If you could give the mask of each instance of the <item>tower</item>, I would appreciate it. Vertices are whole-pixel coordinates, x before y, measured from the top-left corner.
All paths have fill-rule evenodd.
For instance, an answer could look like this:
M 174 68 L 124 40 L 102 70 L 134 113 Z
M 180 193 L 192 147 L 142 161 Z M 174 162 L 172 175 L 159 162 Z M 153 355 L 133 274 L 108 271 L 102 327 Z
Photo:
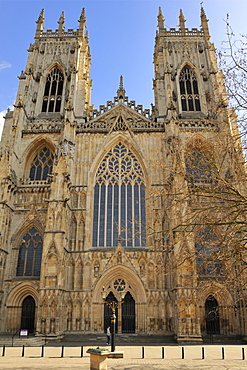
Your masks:
M 201 28 L 187 29 L 184 13 L 180 10 L 178 29 L 165 27 L 165 21 L 160 7 L 154 51 L 154 80 L 153 84 L 155 103 L 150 111 L 128 98 L 121 75 L 115 98 L 96 109 L 91 107 L 90 53 L 84 8 L 76 30 L 65 30 L 65 17 L 62 11 L 56 31 L 44 29 L 44 10 L 39 14 L 34 41 L 29 47 L 26 69 L 21 72 L 18 92 L 14 110 L 7 112 L 1 145 L 0 180 L 1 184 L 0 203 L 1 236 L 0 259 L 1 331 L 14 333 L 19 327 L 57 338 L 69 333 L 100 333 L 109 325 L 110 313 L 102 299 L 103 293 L 107 300 L 120 300 L 124 295 L 124 302 L 117 312 L 117 330 L 121 333 L 142 333 L 172 335 L 178 341 L 201 341 L 206 334 L 245 334 L 243 309 L 237 316 L 234 311 L 234 301 L 246 299 L 241 292 L 242 283 L 236 280 L 233 269 L 226 275 L 227 262 L 219 257 L 221 236 L 227 229 L 218 222 L 227 216 L 228 199 L 219 198 L 225 183 L 245 191 L 242 181 L 244 170 L 236 116 L 228 107 L 223 75 L 218 69 L 214 46 L 210 40 L 208 21 L 201 7 Z

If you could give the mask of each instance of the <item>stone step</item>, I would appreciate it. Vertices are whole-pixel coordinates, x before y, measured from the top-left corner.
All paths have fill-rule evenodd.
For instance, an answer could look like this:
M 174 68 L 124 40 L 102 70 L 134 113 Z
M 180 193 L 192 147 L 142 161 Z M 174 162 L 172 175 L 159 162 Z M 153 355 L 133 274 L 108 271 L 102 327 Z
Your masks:
M 3 345 L 8 346 L 30 346 L 35 347 L 45 345 L 45 340 L 44 340 L 41 338 L 34 337 L 28 338 L 18 338 L 20 337 L 14 338 L 12 341 L 12 337 L 0 337 L 0 346 L 2 347 Z

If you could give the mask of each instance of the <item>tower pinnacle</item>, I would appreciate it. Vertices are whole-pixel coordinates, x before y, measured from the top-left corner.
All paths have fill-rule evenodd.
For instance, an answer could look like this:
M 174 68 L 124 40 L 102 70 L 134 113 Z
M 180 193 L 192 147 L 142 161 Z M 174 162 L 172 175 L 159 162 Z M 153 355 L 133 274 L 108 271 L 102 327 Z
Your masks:
M 39 16 L 38 20 L 36 21 L 37 25 L 36 30 L 35 37 L 40 37 L 43 29 L 44 27 L 44 9 L 42 9 Z
M 64 30 L 65 26 L 64 22 L 65 23 L 64 11 L 63 10 L 60 16 L 59 21 L 57 22 L 59 26 L 58 29 L 58 33 L 61 34 Z
M 84 30 L 86 26 L 86 19 L 85 12 L 85 8 L 82 8 L 81 14 L 79 20 L 78 19 L 79 25 L 79 30 L 80 36 L 83 36 L 84 34 Z
M 165 21 L 163 14 L 162 15 L 162 11 L 161 7 L 159 7 L 158 18 L 157 16 L 158 22 L 158 24 L 159 30 L 164 29 L 164 19 Z
M 205 13 L 204 9 L 201 4 L 201 27 L 204 32 L 205 35 L 208 36 L 209 36 L 209 33 L 208 20 Z
M 186 27 L 185 24 L 186 20 L 183 13 L 182 9 L 180 9 L 179 22 L 179 27 L 182 29 Z

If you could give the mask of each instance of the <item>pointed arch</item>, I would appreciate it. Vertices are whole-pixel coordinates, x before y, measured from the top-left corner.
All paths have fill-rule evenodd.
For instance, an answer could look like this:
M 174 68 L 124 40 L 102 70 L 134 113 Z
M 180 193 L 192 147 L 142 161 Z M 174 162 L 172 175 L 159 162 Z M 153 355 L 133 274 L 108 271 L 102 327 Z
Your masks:
M 187 181 L 191 184 L 211 184 L 217 182 L 217 170 L 214 157 L 214 152 L 211 146 L 205 139 L 197 136 L 192 139 L 187 145 L 185 151 L 185 157 L 186 177 Z
M 126 143 L 118 140 L 116 144 L 110 148 L 101 160 L 96 172 L 94 182 L 93 232 L 92 243 L 94 247 L 117 246 L 119 234 L 123 241 L 123 246 L 129 247 L 133 246 L 137 247 L 146 245 L 146 237 L 145 233 L 146 223 L 145 198 L 145 176 L 141 165 L 136 156 Z
M 189 63 L 186 63 L 181 69 L 179 73 L 179 89 L 180 95 L 181 109 L 184 113 L 185 112 L 201 111 L 201 107 L 199 89 L 198 83 L 197 76 L 194 69 Z
M 36 277 L 40 276 L 41 265 L 43 244 L 43 237 L 37 228 L 33 225 L 27 229 L 25 233 L 21 234 L 23 235 L 21 242 L 19 246 L 19 251 L 17 264 L 16 271 L 16 276 L 31 277 L 31 276 Z
M 25 178 L 27 178 L 31 181 L 48 181 L 49 176 L 52 172 L 53 164 L 54 160 L 55 146 L 51 139 L 44 135 L 41 136 L 34 140 L 30 146 L 26 149 L 24 153 L 25 163 Z
M 76 244 L 77 226 L 77 221 L 74 213 L 73 213 L 70 221 L 69 232 L 69 250 L 74 251 L 76 250 Z
M 59 64 L 55 62 L 49 69 L 46 78 L 44 89 L 43 99 L 41 111 L 45 113 L 60 113 L 61 109 L 62 101 L 64 86 L 64 81 L 65 79 L 64 72 Z

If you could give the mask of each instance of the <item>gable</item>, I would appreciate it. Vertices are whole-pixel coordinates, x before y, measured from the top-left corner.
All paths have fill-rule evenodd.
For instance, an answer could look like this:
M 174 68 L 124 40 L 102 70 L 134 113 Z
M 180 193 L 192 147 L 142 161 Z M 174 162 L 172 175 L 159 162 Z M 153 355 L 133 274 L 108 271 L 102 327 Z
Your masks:
M 130 130 L 134 132 L 149 131 L 164 131 L 164 123 L 155 122 L 151 117 L 147 118 L 145 112 L 141 113 L 138 112 L 139 106 L 133 106 L 133 108 L 121 102 L 109 109 L 105 107 L 107 110 L 100 113 L 94 118 L 88 122 L 82 123 L 77 126 L 77 132 L 100 132 L 123 131 Z

